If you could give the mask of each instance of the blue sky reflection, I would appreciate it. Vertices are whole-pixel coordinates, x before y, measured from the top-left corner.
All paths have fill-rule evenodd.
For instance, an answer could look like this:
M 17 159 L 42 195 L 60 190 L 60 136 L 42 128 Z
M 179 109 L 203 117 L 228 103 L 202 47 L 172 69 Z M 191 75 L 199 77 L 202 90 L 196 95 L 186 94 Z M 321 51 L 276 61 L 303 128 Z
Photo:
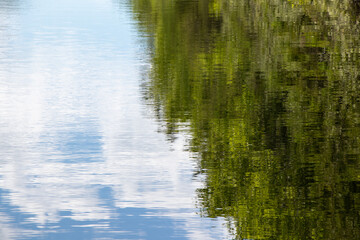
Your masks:
M 200 218 L 195 212 L 195 191 L 202 183 L 191 179 L 195 164 L 183 150 L 184 136 L 179 135 L 179 139 L 170 147 L 165 136 L 157 132 L 159 125 L 146 115 L 147 109 L 142 103 L 139 87 L 141 75 L 138 67 L 148 64 L 142 59 L 134 25 L 126 8 L 122 9 L 110 1 L 92 0 L 68 1 L 29 0 L 10 5 L 5 1 L 0 1 L 0 16 L 2 20 L 0 32 L 0 239 L 200 239 L 219 239 L 224 233 L 221 219 L 215 220 Z

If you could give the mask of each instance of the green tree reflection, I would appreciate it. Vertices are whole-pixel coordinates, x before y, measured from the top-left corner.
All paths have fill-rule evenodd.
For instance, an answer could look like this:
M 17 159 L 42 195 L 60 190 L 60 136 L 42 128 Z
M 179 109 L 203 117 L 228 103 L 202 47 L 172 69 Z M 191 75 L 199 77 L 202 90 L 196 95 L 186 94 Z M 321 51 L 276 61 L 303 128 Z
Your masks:
M 158 117 L 168 124 L 166 131 L 170 136 L 179 130 L 179 126 L 184 122 L 189 124 L 191 135 L 190 150 L 197 155 L 200 173 L 205 175 L 205 187 L 198 191 L 198 204 L 202 214 L 208 217 L 226 217 L 229 221 L 229 229 L 237 239 L 358 239 L 360 235 L 360 168 L 359 164 L 360 138 L 360 4 L 356 1 L 295 0 L 255 1 L 239 0 L 134 0 L 132 4 L 134 15 L 139 24 L 139 30 L 148 36 L 152 67 L 149 80 L 144 87 L 147 99 L 152 102 Z

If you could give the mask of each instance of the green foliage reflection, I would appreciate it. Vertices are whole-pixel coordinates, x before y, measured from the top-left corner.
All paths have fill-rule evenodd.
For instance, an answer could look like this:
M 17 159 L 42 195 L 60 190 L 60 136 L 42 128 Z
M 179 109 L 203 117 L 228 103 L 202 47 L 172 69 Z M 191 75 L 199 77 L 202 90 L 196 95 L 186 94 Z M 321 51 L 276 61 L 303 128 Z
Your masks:
M 139 24 L 139 30 L 148 36 L 152 67 L 149 80 L 144 88 L 146 96 L 152 102 L 158 117 L 167 123 L 166 133 L 172 136 L 183 122 L 189 123 L 191 135 L 190 150 L 197 155 L 200 173 L 206 176 L 205 187 L 198 191 L 199 207 L 204 216 L 213 217 L 223 216 L 229 220 L 229 230 L 234 233 L 234 238 L 259 239 L 357 239 L 360 235 L 360 168 L 359 164 L 360 128 L 360 6 L 357 1 L 293 0 L 255 1 L 239 0 L 133 0 L 133 13 Z

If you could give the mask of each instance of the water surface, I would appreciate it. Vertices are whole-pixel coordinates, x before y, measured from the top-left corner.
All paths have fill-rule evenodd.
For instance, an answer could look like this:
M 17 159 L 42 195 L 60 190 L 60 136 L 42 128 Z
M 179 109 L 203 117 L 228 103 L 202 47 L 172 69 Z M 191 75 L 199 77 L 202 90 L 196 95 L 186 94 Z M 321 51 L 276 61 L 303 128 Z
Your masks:
M 187 147 L 198 164 L 197 176 L 203 176 L 205 186 L 197 190 L 199 209 L 204 217 L 219 218 L 224 216 L 229 224 L 228 230 L 235 239 L 358 239 L 360 235 L 360 170 L 359 166 L 360 128 L 360 24 L 359 3 L 355 1 L 302 1 L 292 0 L 256 1 L 199 0 L 151 1 L 135 0 L 133 6 L 136 18 L 142 31 L 154 36 L 154 41 L 149 43 L 152 68 L 148 73 L 149 79 L 144 85 L 144 98 L 149 100 L 158 119 L 165 123 L 163 131 L 171 140 L 180 131 L 190 135 Z
M 155 0 L 109 1 L 94 0 L 64 1 L 46 0 L 0 1 L 0 239 L 308 239 L 358 239 L 360 235 L 360 83 L 360 7 L 356 1 L 238 0 L 179 0 L 165 1 Z
M 223 236 L 222 221 L 201 219 L 195 207 L 196 197 L 195 190 L 202 183 L 193 180 L 194 163 L 184 151 L 180 135 L 177 143 L 169 144 L 164 135 L 158 132 L 159 123 L 151 117 L 150 110 L 143 103 L 140 87 L 142 77 L 141 70 L 150 67 L 140 41 L 127 3 L 106 1 L 30 1 L 0 1 L 0 15 L 2 20 L 0 24 L 0 166 L 0 239 L 184 239 L 215 238 Z M 209 228 L 217 229 L 214 236 Z

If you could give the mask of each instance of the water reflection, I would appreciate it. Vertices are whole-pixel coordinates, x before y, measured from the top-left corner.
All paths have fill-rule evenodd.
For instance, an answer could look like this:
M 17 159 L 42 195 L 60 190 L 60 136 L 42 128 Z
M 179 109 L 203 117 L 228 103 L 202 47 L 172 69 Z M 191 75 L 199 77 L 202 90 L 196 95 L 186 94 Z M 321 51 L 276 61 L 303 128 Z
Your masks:
M 224 235 L 222 221 L 201 219 L 194 211 L 195 191 L 202 183 L 192 180 L 193 162 L 189 161 L 187 152 L 182 151 L 184 142 L 181 136 L 170 148 L 163 135 L 157 133 L 157 123 L 145 115 L 147 110 L 141 103 L 139 92 L 139 67 L 148 64 L 140 59 L 135 39 L 135 31 L 127 8 L 118 9 L 109 1 L 43 1 L 30 1 L 26 6 L 21 3 L 0 1 L 0 16 L 8 22 L 2 22 L 0 45 L 0 182 L 0 239 L 188 239 L 217 239 Z M 209 233 L 209 228 L 218 229 Z
M 154 36 L 150 51 L 152 66 L 148 80 L 144 85 L 144 98 L 154 105 L 153 110 L 159 120 L 163 122 L 165 132 L 170 138 L 179 132 L 184 124 L 191 126 L 184 131 L 190 133 L 189 148 L 198 162 L 198 174 L 204 177 L 205 187 L 198 189 L 199 207 L 205 217 L 226 217 L 229 222 L 229 230 L 235 238 L 243 239 L 356 239 L 359 235 L 359 188 L 360 184 L 359 153 L 359 120 L 360 40 L 358 5 L 353 1 L 261 1 L 186 0 L 166 1 L 135 0 L 133 5 L 134 17 L 139 23 L 140 30 Z

